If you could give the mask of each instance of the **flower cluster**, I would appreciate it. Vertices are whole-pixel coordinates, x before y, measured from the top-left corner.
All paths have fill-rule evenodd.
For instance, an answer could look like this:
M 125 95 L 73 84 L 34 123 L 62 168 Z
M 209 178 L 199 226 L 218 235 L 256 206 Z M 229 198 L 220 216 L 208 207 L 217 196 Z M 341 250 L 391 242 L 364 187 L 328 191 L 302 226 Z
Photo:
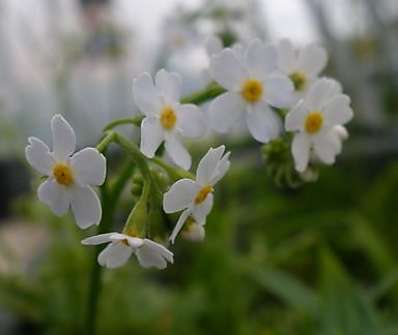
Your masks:
M 209 107 L 210 125 L 216 132 L 225 133 L 242 120 L 246 122 L 247 127 L 253 138 L 262 143 L 267 143 L 279 137 L 282 131 L 293 132 L 292 153 L 297 171 L 303 174 L 310 162 L 319 161 L 326 164 L 334 163 L 336 155 L 341 152 L 342 142 L 349 135 L 343 125 L 350 121 L 353 116 L 349 97 L 343 94 L 339 83 L 333 79 L 319 78 L 321 71 L 326 67 L 327 53 L 322 47 L 312 44 L 299 49 L 295 48 L 290 41 L 284 39 L 275 44 L 265 44 L 259 40 L 254 40 L 245 48 L 239 44 L 211 54 L 210 71 L 214 80 L 227 90 L 215 99 Z M 283 128 L 282 124 L 283 120 L 276 112 L 281 109 L 288 110 Z
M 310 166 L 319 163 L 332 164 L 342 149 L 342 143 L 349 135 L 344 126 L 353 116 L 349 97 L 343 94 L 340 84 L 332 79 L 318 77 L 326 65 L 327 55 L 323 48 L 313 44 L 297 50 L 287 39 L 275 44 L 266 44 L 256 38 L 245 46 L 236 45 L 231 48 L 222 48 L 221 42 L 212 38 L 207 44 L 210 59 L 209 72 L 214 82 L 210 83 L 208 88 L 193 98 L 181 98 L 182 82 L 179 74 L 160 70 L 153 79 L 147 72 L 139 76 L 133 82 L 133 96 L 142 116 L 118 120 L 106 126 L 103 138 L 96 148 L 86 148 L 75 153 L 76 137 L 72 128 L 62 116 L 56 114 L 51 121 L 53 151 L 42 141 L 34 137 L 29 138 L 26 154 L 27 162 L 47 179 L 38 187 L 38 198 L 58 216 L 66 214 L 70 208 L 79 227 L 84 228 L 104 223 L 110 231 L 113 211 L 107 207 L 110 197 L 113 202 L 120 194 L 110 192 L 101 202 L 93 187 L 106 183 L 106 160 L 104 155 L 110 143 L 118 144 L 128 155 L 137 168 L 143 183 L 142 188 L 121 233 L 101 230 L 101 234 L 84 239 L 82 243 L 86 245 L 109 244 L 98 254 L 98 264 L 110 268 L 122 267 L 134 253 L 141 266 L 162 269 L 174 261 L 174 255 L 167 247 L 167 240 L 173 244 L 180 233 L 186 240 L 199 241 L 204 240 L 206 220 L 213 206 L 216 184 L 225 176 L 230 166 L 230 154 L 223 145 L 209 149 L 198 164 L 195 177 L 188 171 L 192 164 L 191 155 L 183 143 L 184 138 L 201 139 L 209 128 L 219 133 L 227 133 L 236 125 L 243 122 L 254 139 L 266 145 L 276 143 L 273 152 L 278 152 L 279 148 L 289 148 L 296 171 L 304 176 Z M 181 212 L 172 232 L 166 238 L 152 229 L 151 212 L 163 210 L 166 215 Z M 117 125 L 126 123 L 140 125 L 141 136 L 139 148 L 134 142 L 113 130 Z M 119 192 L 131 179 L 129 173 L 134 169 L 128 169 L 126 175 L 122 174 L 116 184 L 120 186 L 115 192 Z M 160 157 L 162 144 L 165 152 L 176 166 L 171 165 Z M 208 119 L 198 105 L 209 100 Z M 160 181 L 159 170 L 167 177 L 165 183 Z M 105 208 L 109 212 L 101 221 L 102 213 Z

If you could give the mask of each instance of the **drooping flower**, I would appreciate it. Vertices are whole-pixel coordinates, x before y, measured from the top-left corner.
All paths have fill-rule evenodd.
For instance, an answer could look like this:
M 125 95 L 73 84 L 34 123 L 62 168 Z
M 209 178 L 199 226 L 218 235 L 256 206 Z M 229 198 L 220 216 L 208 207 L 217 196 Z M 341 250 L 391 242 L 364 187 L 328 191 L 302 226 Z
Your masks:
M 98 263 L 102 266 L 112 269 L 122 266 L 128 261 L 132 254 L 135 254 L 141 266 L 145 268 L 154 267 L 158 269 L 164 269 L 167 267 L 167 263 L 173 263 L 173 253 L 166 248 L 164 246 L 149 239 L 135 237 L 124 234 L 114 232 L 93 236 L 82 240 L 82 244 L 87 245 L 97 245 L 105 243 L 110 243 L 98 256 Z
M 277 137 L 281 130 L 281 121 L 277 114 L 272 110 L 270 106 L 281 108 L 289 106 L 293 87 L 288 77 L 275 72 L 277 63 L 276 50 L 273 46 L 267 45 L 258 40 L 253 40 L 246 49 L 238 45 L 231 49 L 227 48 L 211 57 L 210 70 L 214 80 L 228 91 L 216 98 L 209 106 L 209 115 L 211 127 L 217 132 L 225 133 L 241 120 L 245 120 L 250 133 L 257 141 L 265 143 Z
M 214 187 L 217 182 L 224 177 L 229 168 L 230 164 L 229 158 L 230 154 L 229 152 L 225 154 L 225 146 L 220 146 L 214 149 L 212 147 L 200 161 L 197 169 L 196 180 L 185 178 L 179 180 L 171 186 L 168 192 L 164 194 L 163 203 L 163 207 L 166 213 L 171 213 L 183 211 L 169 239 L 174 243 L 176 237 L 189 218 L 194 220 L 194 222 L 200 226 L 187 227 L 197 229 L 203 228 L 206 218 L 213 206 L 213 197 Z
M 141 126 L 141 150 L 147 157 L 152 158 L 160 145 L 164 141 L 166 151 L 177 165 L 187 170 L 191 165 L 191 157 L 189 153 L 181 142 L 181 137 L 196 138 L 203 136 L 206 130 L 206 122 L 205 117 L 198 107 L 192 104 L 180 104 L 181 90 L 181 79 L 178 74 L 160 70 L 156 75 L 154 84 L 151 77 L 147 72 L 134 80 L 133 90 L 135 101 L 141 111 L 145 116 Z
M 323 78 L 317 80 L 309 89 L 307 93 L 304 97 L 288 114 L 285 121 L 286 130 L 295 132 L 292 144 L 292 152 L 295 162 L 296 171 L 303 172 L 307 167 L 312 154 L 316 156 L 320 161 L 326 164 L 333 164 L 335 160 L 335 156 L 341 152 L 342 142 L 342 130 L 341 125 L 345 124 L 350 121 L 353 116 L 353 112 L 350 106 L 350 98 L 346 95 L 342 94 L 340 85 L 336 81 L 329 79 Z
M 39 200 L 47 204 L 56 215 L 61 216 L 66 214 L 70 207 L 80 228 L 86 228 L 92 225 L 99 224 L 101 218 L 102 212 L 100 200 L 91 186 L 97 186 L 103 184 L 106 174 L 106 159 L 96 148 L 86 148 L 74 154 L 76 143 L 76 139 L 74 131 L 67 121 L 60 115 L 54 115 L 51 121 L 52 141 L 53 149 L 50 153 L 49 147 L 39 139 L 34 137 L 29 137 L 29 144 L 25 150 L 26 158 L 30 165 L 47 178 L 38 188 L 38 196 Z
M 289 77 L 294 86 L 294 90 L 292 98 L 292 104 L 296 103 L 301 98 L 311 85 L 318 77 L 321 72 L 325 67 L 327 63 L 327 53 L 324 48 L 314 44 L 310 44 L 301 48 L 297 48 L 287 39 L 281 39 L 277 45 L 278 67 L 279 71 Z
M 200 242 L 204 240 L 205 236 L 205 228 L 204 228 L 206 221 L 205 221 L 201 223 L 197 223 L 190 215 L 186 221 L 185 225 L 182 229 L 181 234 L 184 239 L 187 240 L 194 242 Z

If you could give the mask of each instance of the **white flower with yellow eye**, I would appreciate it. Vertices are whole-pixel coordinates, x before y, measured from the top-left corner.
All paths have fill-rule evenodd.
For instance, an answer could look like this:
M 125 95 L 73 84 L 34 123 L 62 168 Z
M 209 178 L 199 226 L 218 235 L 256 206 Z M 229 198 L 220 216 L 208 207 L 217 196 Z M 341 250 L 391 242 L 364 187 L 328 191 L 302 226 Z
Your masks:
M 190 216 L 199 226 L 188 227 L 188 234 L 190 230 L 189 228 L 198 229 L 203 228 L 204 223 L 213 206 L 213 197 L 214 187 L 217 182 L 224 177 L 229 168 L 230 164 L 229 158 L 230 154 L 229 152 L 224 155 L 225 150 L 225 146 L 220 146 L 214 149 L 212 147 L 200 161 L 197 169 L 196 180 L 185 178 L 179 180 L 171 186 L 168 192 L 164 194 L 163 203 L 163 208 L 166 213 L 171 213 L 183 211 L 169 239 L 174 243 L 176 237 Z M 202 234 L 202 232 L 198 231 L 194 235 Z
M 257 141 L 265 143 L 277 137 L 281 130 L 281 121 L 277 114 L 270 107 L 286 108 L 290 103 L 291 95 L 293 91 L 293 85 L 287 76 L 275 73 L 277 64 L 276 51 L 273 46 L 267 45 L 258 40 L 253 40 L 246 49 L 241 46 L 236 46 L 232 49 L 227 48 L 211 57 L 210 68 L 211 74 L 214 80 L 228 91 L 216 98 L 209 106 L 209 115 L 211 127 L 217 132 L 225 133 L 241 120 L 245 120 L 250 133 Z
M 294 86 L 294 91 L 292 97 L 292 104 L 296 103 L 301 98 L 311 85 L 318 77 L 321 72 L 325 67 L 327 63 L 327 53 L 324 48 L 314 44 L 310 44 L 301 48 L 297 48 L 287 39 L 281 39 L 277 45 L 278 67 L 279 71 L 289 77 Z
M 122 266 L 128 261 L 132 254 L 135 254 L 141 266 L 145 268 L 154 267 L 158 269 L 163 269 L 167 267 L 167 262 L 173 263 L 173 253 L 166 248 L 164 246 L 149 239 L 144 239 L 114 232 L 112 233 L 102 234 L 90 237 L 82 240 L 82 244 L 87 245 L 97 245 L 105 243 L 110 243 L 98 256 L 98 263 L 102 266 L 112 269 Z
M 296 171 L 303 172 L 307 167 L 310 159 L 312 155 L 316 157 L 322 162 L 326 164 L 333 164 L 335 160 L 335 156 L 341 152 L 342 140 L 347 135 L 342 133 L 341 125 L 345 124 L 351 120 L 353 116 L 353 112 L 350 106 L 350 98 L 346 95 L 342 94 L 340 86 L 336 81 L 324 78 L 316 81 L 309 89 L 307 93 L 301 101 L 290 111 L 286 117 L 285 124 L 286 130 L 295 132 L 292 144 L 292 152 L 295 162 Z
M 30 165 L 44 176 L 49 177 L 38 187 L 38 196 L 41 201 L 48 205 L 56 215 L 61 216 L 66 214 L 70 207 L 80 228 L 86 228 L 92 225 L 99 224 L 102 213 L 101 204 L 96 193 L 91 187 L 103 184 L 106 174 L 106 158 L 94 148 L 86 148 L 74 153 L 76 144 L 76 140 L 74 131 L 67 121 L 60 115 L 56 115 L 51 119 L 51 124 L 53 151 L 50 152 L 49 147 L 39 139 L 34 137 L 29 137 L 29 144 L 25 150 L 26 158 Z
M 164 141 L 166 151 L 174 162 L 179 166 L 186 170 L 190 168 L 191 164 L 191 157 L 189 153 L 181 142 L 181 137 L 196 138 L 203 136 L 206 130 L 206 123 L 205 116 L 198 107 L 192 104 L 180 104 L 179 102 L 181 95 L 181 79 L 179 75 L 175 73 L 170 73 L 164 70 L 160 70 L 156 75 L 154 84 L 151 77 L 147 72 L 134 80 L 133 89 L 135 101 L 141 111 L 145 116 L 142 122 L 141 129 L 141 150 L 147 157 L 152 158 L 160 145 Z

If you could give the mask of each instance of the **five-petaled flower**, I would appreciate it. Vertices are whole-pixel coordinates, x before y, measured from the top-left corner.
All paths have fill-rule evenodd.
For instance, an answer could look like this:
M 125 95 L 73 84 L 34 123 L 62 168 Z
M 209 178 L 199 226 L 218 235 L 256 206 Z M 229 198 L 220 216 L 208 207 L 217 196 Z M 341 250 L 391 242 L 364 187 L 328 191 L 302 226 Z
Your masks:
M 291 103 L 294 104 L 302 97 L 312 84 L 318 77 L 321 71 L 325 68 L 327 61 L 327 54 L 323 47 L 314 44 L 310 44 L 301 48 L 297 48 L 287 39 L 281 39 L 277 45 L 278 67 L 279 71 L 288 76 L 294 85 L 294 90 Z
M 152 158 L 156 151 L 163 141 L 165 142 L 165 150 L 176 164 L 186 170 L 190 168 L 191 164 L 191 156 L 182 143 L 180 137 L 197 138 L 203 136 L 206 130 L 206 122 L 205 117 L 198 107 L 192 104 L 180 104 L 181 88 L 181 80 L 178 74 L 161 70 L 156 74 L 154 86 L 151 76 L 146 72 L 134 80 L 133 90 L 135 101 L 141 111 L 145 116 L 141 126 L 141 150 L 147 157 Z
M 225 146 L 220 146 L 214 149 L 212 147 L 200 161 L 197 169 L 196 180 L 185 178 L 179 180 L 171 186 L 168 192 L 164 194 L 163 203 L 163 207 L 166 213 L 172 213 L 184 210 L 183 211 L 169 239 L 174 243 L 176 237 L 189 217 L 192 217 L 198 226 L 188 228 L 199 229 L 203 226 L 207 216 L 210 212 L 213 205 L 213 198 L 214 186 L 219 180 L 223 178 L 230 166 L 229 156 L 229 152 L 224 155 L 225 150 Z
M 334 80 L 323 78 L 316 81 L 309 89 L 303 100 L 298 103 L 288 114 L 285 121 L 286 130 L 295 132 L 292 144 L 292 152 L 295 162 L 296 171 L 302 172 L 307 168 L 313 149 L 315 157 L 325 164 L 333 164 L 335 160 L 335 156 L 341 152 L 342 141 L 344 137 L 342 133 L 342 128 L 335 126 L 340 126 L 350 121 L 353 116 L 353 112 L 350 106 L 350 98 L 346 95 L 342 94 L 340 85 Z
M 80 228 L 86 228 L 95 224 L 99 224 L 102 212 L 100 202 L 98 197 L 94 190 L 90 187 L 92 185 L 97 186 L 104 183 L 106 172 L 106 158 L 94 148 L 86 148 L 74 154 L 76 144 L 76 140 L 74 131 L 67 121 L 60 115 L 55 115 L 51 121 L 53 151 L 50 152 L 49 147 L 39 139 L 34 137 L 29 137 L 29 144 L 25 150 L 26 157 L 31 166 L 44 176 L 49 177 L 38 187 L 38 196 L 41 201 L 48 205 L 56 215 L 61 216 L 65 214 L 71 208 L 77 223 Z
M 241 120 L 244 119 L 251 134 L 257 141 L 265 143 L 277 137 L 281 130 L 281 121 L 277 114 L 272 110 L 270 106 L 281 108 L 289 106 L 293 87 L 292 83 L 287 76 L 276 73 L 277 67 L 276 49 L 272 46 L 264 44 L 258 40 L 253 40 L 245 50 L 242 46 L 237 46 L 231 49 L 227 48 L 213 56 L 210 63 L 210 70 L 214 80 L 228 91 L 216 98 L 209 106 L 209 117 L 212 129 L 221 133 L 225 133 Z
M 124 265 L 129 259 L 134 252 L 141 266 L 145 268 L 154 267 L 158 269 L 163 269 L 167 267 L 167 262 L 173 263 L 173 253 L 166 248 L 164 246 L 149 239 L 137 237 L 114 232 L 93 236 L 82 240 L 82 244 L 87 245 L 96 245 L 106 243 L 110 244 L 98 255 L 98 263 L 102 266 L 113 269 Z

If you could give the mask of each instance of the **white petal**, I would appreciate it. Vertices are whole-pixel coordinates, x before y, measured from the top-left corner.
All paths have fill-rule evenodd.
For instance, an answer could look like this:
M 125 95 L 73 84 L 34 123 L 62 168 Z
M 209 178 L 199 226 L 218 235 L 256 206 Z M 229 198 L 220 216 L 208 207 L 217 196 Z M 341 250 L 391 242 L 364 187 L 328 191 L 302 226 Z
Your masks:
M 225 150 L 225 146 L 223 145 L 216 148 L 210 148 L 200 161 L 198 165 L 197 172 L 197 176 L 196 178 L 198 183 L 203 186 L 208 185 L 211 181 L 212 178 L 215 174 L 218 165 Z
M 279 108 L 283 108 L 291 106 L 292 99 L 293 97 L 294 87 L 291 81 L 287 76 L 281 75 L 272 75 L 267 77 L 264 81 L 264 98 L 271 106 Z
M 321 110 L 323 106 L 329 102 L 336 94 L 338 94 L 341 89 L 340 85 L 336 80 L 326 78 L 322 78 L 315 81 L 310 87 L 304 99 L 306 107 L 310 111 Z
M 171 213 L 179 211 L 188 208 L 191 204 L 196 194 L 199 190 L 200 186 L 196 184 L 193 180 L 185 178 L 177 181 L 170 187 L 169 191 L 164 194 L 163 203 L 163 208 L 166 213 Z
M 84 245 L 96 245 L 111 242 L 117 240 L 121 240 L 125 238 L 126 238 L 125 235 L 113 232 L 111 233 L 101 234 L 93 236 L 87 238 L 82 240 L 81 243 Z
M 133 90 L 134 100 L 136 104 L 140 110 L 142 114 L 149 116 L 153 116 L 159 113 L 161 109 L 161 103 L 160 94 L 158 90 L 154 85 L 151 76 L 147 73 L 142 73 L 138 78 L 134 79 L 133 86 Z
M 229 130 L 243 117 L 245 109 L 245 104 L 242 98 L 238 94 L 230 92 L 228 92 L 219 96 L 212 101 L 209 107 L 208 112 L 210 123 L 210 127 L 216 131 L 221 133 L 225 133 Z
M 285 119 L 285 128 L 287 131 L 291 131 L 302 130 L 304 129 L 305 118 L 309 111 L 306 108 L 305 104 L 301 101 L 291 110 L 290 110 Z
M 133 249 L 121 242 L 111 242 L 98 256 L 98 263 L 102 266 L 112 269 L 122 266 L 127 262 L 133 252 Z
M 85 148 L 72 156 L 71 163 L 72 169 L 77 182 L 82 186 L 87 185 L 102 185 L 105 180 L 106 174 L 106 159 L 104 155 L 100 153 L 97 149 L 93 148 Z
M 221 40 L 216 36 L 211 36 L 205 40 L 205 48 L 208 56 L 210 57 L 222 51 L 223 48 L 223 44 Z
M 337 95 L 331 99 L 324 107 L 324 112 L 326 120 L 327 125 L 341 125 L 346 123 L 350 121 L 353 116 L 353 112 L 350 106 L 350 98 L 345 95 Z
M 59 216 L 65 215 L 69 208 L 70 204 L 70 195 L 68 191 L 65 187 L 60 185 L 55 181 L 53 179 L 49 178 L 39 186 L 38 191 L 38 196 L 39 200 L 49 206 L 53 213 Z
M 173 253 L 163 246 L 148 239 L 144 239 L 144 245 L 136 250 L 136 255 L 139 262 L 141 266 L 145 268 L 154 267 L 158 269 L 163 269 L 167 267 L 167 261 L 173 264 Z
M 245 58 L 246 47 L 245 47 L 240 43 L 235 43 L 232 47 L 231 49 L 237 59 L 243 64 L 244 64 Z
M 51 169 L 54 163 L 54 161 L 50 153 L 47 145 L 39 139 L 31 136 L 28 140 L 30 144 L 25 148 L 25 152 L 26 158 L 30 165 L 43 175 L 47 176 L 51 174 Z
M 316 76 L 325 68 L 327 61 L 327 54 L 324 48 L 313 44 L 305 47 L 299 52 L 298 59 L 298 67 L 311 76 Z
M 213 79 L 226 89 L 234 91 L 238 91 L 243 83 L 244 79 L 248 77 L 248 74 L 243 65 L 238 59 L 234 53 L 231 49 L 227 48 L 212 57 L 210 63 L 210 69 Z
M 156 151 L 164 139 L 164 133 L 162 128 L 158 119 L 151 117 L 147 117 L 142 121 L 141 128 L 141 141 L 140 148 L 141 152 L 149 158 L 153 158 Z
M 201 137 L 205 134 L 206 130 L 206 121 L 205 116 L 201 109 L 194 105 L 190 104 L 186 104 L 178 106 L 178 126 L 180 129 L 183 136 L 191 138 L 196 138 Z
M 173 134 L 169 134 L 169 136 L 166 136 L 165 143 L 165 149 L 170 156 L 174 163 L 186 170 L 188 170 L 191 166 L 191 157 L 188 151 L 187 150 L 177 137 Z
M 295 49 L 290 40 L 286 39 L 282 39 L 278 44 L 277 46 L 278 66 L 281 71 L 286 74 L 290 74 L 291 72 L 295 70 L 296 60 Z
M 163 95 L 168 103 L 173 103 L 180 100 L 181 95 L 181 91 L 182 81 L 180 76 L 176 73 L 172 72 L 168 72 L 162 68 L 161 70 L 157 72 L 155 80 L 156 85 L 159 90 Z
M 212 185 L 214 185 L 223 178 L 229 169 L 230 165 L 229 156 L 230 156 L 230 152 L 224 155 L 224 156 L 220 161 L 217 166 L 216 171 L 211 178 L 210 183 Z
M 250 132 L 253 137 L 259 142 L 266 143 L 279 136 L 282 128 L 282 124 L 280 119 L 278 115 L 269 107 L 265 104 L 259 103 L 249 108 L 246 118 L 247 125 Z
M 295 167 L 297 171 L 301 172 L 305 171 L 308 165 L 310 154 L 310 140 L 308 136 L 303 133 L 299 133 L 294 136 L 292 143 L 292 153 L 295 163 Z
M 313 141 L 314 151 L 317 157 L 324 163 L 330 165 L 335 162 L 335 157 L 339 152 L 339 146 L 337 145 L 336 138 L 325 133 L 320 133 L 318 136 L 314 136 Z
M 192 212 L 188 209 L 184 211 L 183 211 L 178 220 L 169 238 L 169 239 L 173 245 L 175 243 L 175 239 L 183 227 L 183 226 L 191 213 Z
M 344 126 L 338 125 L 337 125 L 333 127 L 333 131 L 334 131 L 341 141 L 347 140 L 349 136 L 349 134 L 347 130 Z
M 54 115 L 51 121 L 51 125 L 53 145 L 53 149 L 54 159 L 64 161 L 74 152 L 76 144 L 76 138 L 75 133 L 73 129 L 70 125 L 61 115 L 57 114 L 58 115 Z
M 214 197 L 212 193 L 210 193 L 202 203 L 198 205 L 196 205 L 193 209 L 192 215 L 197 222 L 203 222 L 205 221 L 207 216 L 210 212 L 212 208 L 214 199 Z
M 270 45 L 266 45 L 256 38 L 248 47 L 245 59 L 246 61 L 246 66 L 248 67 L 251 77 L 263 79 L 269 74 L 276 69 L 277 61 L 276 55 L 276 51 L 274 47 Z
M 80 228 L 84 229 L 89 227 L 92 225 L 98 225 L 100 222 L 102 214 L 102 210 L 101 203 L 97 195 L 94 190 L 87 186 L 83 187 L 76 186 L 71 189 L 71 207 L 77 224 Z

